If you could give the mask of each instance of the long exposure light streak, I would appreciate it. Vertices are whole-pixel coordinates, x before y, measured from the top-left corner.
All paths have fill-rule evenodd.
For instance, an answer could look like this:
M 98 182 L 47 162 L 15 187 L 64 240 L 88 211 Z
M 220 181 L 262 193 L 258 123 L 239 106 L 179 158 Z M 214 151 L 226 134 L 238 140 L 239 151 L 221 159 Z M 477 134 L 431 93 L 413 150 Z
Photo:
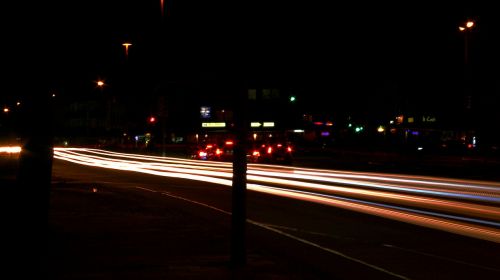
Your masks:
M 11 154 L 20 153 L 21 151 L 21 147 L 17 146 L 2 146 L 4 147 L 0 147 L 0 153 L 7 153 Z
M 354 172 L 249 164 L 247 188 L 250 190 L 339 207 L 368 214 L 447 231 L 500 243 L 500 231 L 498 227 L 500 219 L 500 184 L 493 182 L 477 182 L 465 180 L 418 176 L 408 176 L 376 173 Z M 118 153 L 94 149 L 56 148 L 53 153 L 55 158 L 83 165 L 137 172 L 160 176 L 202 181 L 227 186 L 232 186 L 232 164 L 225 162 L 213 162 L 176 158 L 160 157 Z M 477 225 L 479 224 L 492 226 L 490 227 Z
M 489 182 L 449 179 L 408 175 L 384 174 L 372 173 L 372 176 L 362 172 L 352 172 L 303 168 L 277 167 L 278 166 L 249 164 L 248 174 L 261 174 L 267 176 L 275 176 L 326 182 L 376 188 L 411 193 L 423 193 L 428 195 L 453 197 L 459 199 L 476 199 L 481 198 L 482 201 L 490 201 L 494 203 L 500 203 L 500 183 L 494 182 Z M 148 156 L 134 155 L 98 150 L 87 150 L 87 152 L 108 156 L 108 155 L 128 158 L 132 158 L 138 160 L 146 160 L 164 163 L 181 163 L 183 168 L 200 168 L 205 169 L 218 166 L 220 171 L 231 167 L 231 163 L 221 162 L 205 162 L 197 160 L 193 160 Z M 392 185 L 368 182 L 367 180 L 392 182 L 398 185 Z M 335 177 L 356 179 L 352 180 L 337 179 Z M 421 187 L 422 184 L 431 186 L 426 188 Z M 404 185 L 401 183 L 411 183 L 415 185 Z M 441 189 L 430 188 L 433 186 Z M 415 178 L 411 180 L 404 178 Z M 192 163 L 187 166 L 186 163 Z

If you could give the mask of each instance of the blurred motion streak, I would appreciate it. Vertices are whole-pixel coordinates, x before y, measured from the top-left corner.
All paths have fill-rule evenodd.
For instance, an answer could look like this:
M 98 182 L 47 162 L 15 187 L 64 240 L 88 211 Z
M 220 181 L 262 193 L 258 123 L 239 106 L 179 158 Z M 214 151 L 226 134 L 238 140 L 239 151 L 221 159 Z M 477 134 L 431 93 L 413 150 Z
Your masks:
M 254 191 L 338 207 L 390 219 L 500 243 L 500 183 L 494 182 L 466 180 L 419 176 L 358 172 L 350 172 L 321 169 L 299 168 L 284 166 L 257 164 L 248 164 L 248 189 Z M 232 186 L 232 164 L 225 162 L 209 162 L 197 160 L 168 157 L 160 157 L 119 153 L 95 149 L 75 148 L 54 148 L 54 158 L 84 165 L 144 173 L 153 175 L 201 181 L 228 186 Z
M 3 146 L 1 147 L 0 148 L 0 153 L 20 153 L 21 151 L 21 147 L 19 146 Z

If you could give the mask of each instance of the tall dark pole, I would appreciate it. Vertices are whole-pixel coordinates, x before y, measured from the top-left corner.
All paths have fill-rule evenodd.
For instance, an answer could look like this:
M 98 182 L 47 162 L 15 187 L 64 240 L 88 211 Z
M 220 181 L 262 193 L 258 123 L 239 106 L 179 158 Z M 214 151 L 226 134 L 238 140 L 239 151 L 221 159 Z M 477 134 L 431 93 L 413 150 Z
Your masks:
M 246 227 L 246 186 L 247 180 L 246 176 L 247 168 L 247 161 L 246 156 L 248 127 L 247 116 L 247 95 L 246 90 L 242 88 L 238 88 L 237 97 L 234 106 L 234 131 L 236 139 L 234 148 L 233 169 L 232 200 L 231 235 L 231 264 L 238 272 L 246 263 L 246 239 L 245 235 Z
M 472 80 L 471 74 L 471 70 L 469 52 L 469 44 L 470 36 L 469 31 L 470 33 L 476 24 L 472 21 L 467 21 L 464 26 L 459 26 L 459 30 L 464 33 L 464 72 L 463 70 L 464 76 L 464 83 L 465 81 L 464 90 L 464 106 L 466 113 L 471 113 L 472 105 L 472 97 L 471 93 L 472 87 L 471 78 Z M 472 116 L 467 114 L 466 118 L 466 122 L 469 123 Z
M 466 69 L 467 69 L 468 61 L 468 34 L 467 36 L 468 32 L 466 30 L 464 33 L 464 64 Z
M 19 270 L 22 275 L 39 277 L 46 273 L 46 266 L 45 261 L 48 248 L 48 226 L 53 149 L 53 121 L 52 117 L 53 103 L 57 98 L 39 88 L 34 88 L 27 101 L 23 103 L 25 107 L 22 126 L 23 130 L 21 137 L 23 142 L 19 162 L 16 195 L 13 199 L 14 203 L 11 213 L 19 215 L 9 229 L 16 233 L 13 251 L 9 258 L 13 258 L 17 264 L 23 267 Z

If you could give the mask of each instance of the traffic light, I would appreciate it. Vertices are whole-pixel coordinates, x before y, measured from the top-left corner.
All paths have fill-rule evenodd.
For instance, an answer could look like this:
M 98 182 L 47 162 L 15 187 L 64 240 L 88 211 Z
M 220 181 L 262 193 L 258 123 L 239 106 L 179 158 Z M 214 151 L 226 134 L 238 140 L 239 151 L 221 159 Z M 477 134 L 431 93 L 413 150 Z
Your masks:
M 296 100 L 296 96 L 290 96 L 289 99 L 290 102 L 295 102 Z
M 149 123 L 153 124 L 154 123 L 156 122 L 156 118 L 153 116 L 152 115 L 149 119 Z

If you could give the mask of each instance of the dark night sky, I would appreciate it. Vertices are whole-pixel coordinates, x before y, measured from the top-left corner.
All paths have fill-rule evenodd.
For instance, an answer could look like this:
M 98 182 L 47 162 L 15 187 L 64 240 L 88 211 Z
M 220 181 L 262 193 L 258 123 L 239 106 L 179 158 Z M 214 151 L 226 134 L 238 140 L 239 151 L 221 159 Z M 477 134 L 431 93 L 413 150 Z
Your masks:
M 153 85 L 165 80 L 185 80 L 242 78 L 271 81 L 286 87 L 302 88 L 312 99 L 320 96 L 343 102 L 351 102 L 355 99 L 386 98 L 392 94 L 450 95 L 455 90 L 452 85 L 459 82 L 463 64 L 463 38 L 456 27 L 468 17 L 477 20 L 479 27 L 471 34 L 470 57 L 488 88 L 497 83 L 499 56 L 499 25 L 496 18 L 484 13 L 485 9 L 452 3 L 440 6 L 422 1 L 401 4 L 361 3 L 346 4 L 326 3 L 331 1 L 266 1 L 259 5 L 257 1 L 233 4 L 228 1 L 187 1 L 165 0 L 168 11 L 162 20 L 160 12 L 160 0 L 89 1 L 67 1 L 17 4 L 10 10 L 16 16 L 2 19 L 2 26 L 7 27 L 2 52 L 5 57 L 4 95 L 16 95 L 24 87 L 27 78 L 49 86 L 65 87 L 67 92 L 86 91 L 81 88 L 101 76 L 116 81 L 127 66 L 143 84 Z M 126 66 L 124 59 L 124 49 L 120 44 L 126 40 L 133 42 Z

